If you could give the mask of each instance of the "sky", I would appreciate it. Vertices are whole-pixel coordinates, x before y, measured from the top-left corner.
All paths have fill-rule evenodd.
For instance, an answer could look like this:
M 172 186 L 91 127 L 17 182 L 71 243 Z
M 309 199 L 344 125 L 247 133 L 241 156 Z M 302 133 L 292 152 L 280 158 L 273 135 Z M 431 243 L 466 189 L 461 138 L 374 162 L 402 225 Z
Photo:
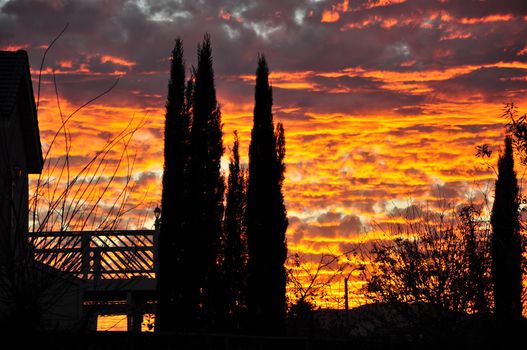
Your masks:
M 226 166 L 234 129 L 239 131 L 245 163 L 251 127 L 257 54 L 264 53 L 269 63 L 274 96 L 274 118 L 284 124 L 287 144 L 285 194 L 289 218 L 287 237 L 290 253 L 300 253 L 306 260 L 316 260 L 321 254 L 346 252 L 355 243 L 378 239 L 383 223 L 407 208 L 444 199 L 457 204 L 491 194 L 494 174 L 475 154 L 475 145 L 488 144 L 494 152 L 488 163 L 494 164 L 503 141 L 505 120 L 501 116 L 504 102 L 514 102 L 522 115 L 527 109 L 527 2 L 520 0 L 435 0 L 274 0 L 260 1 L 148 0 L 0 1 L 0 50 L 25 49 L 29 55 L 36 92 L 40 62 L 47 46 L 68 22 L 67 30 L 48 53 L 42 73 L 42 87 L 39 110 L 39 123 L 44 151 L 60 123 L 53 81 L 54 72 L 63 113 L 69 113 L 119 80 L 114 90 L 78 113 L 67 123 L 71 139 L 71 165 L 79 170 L 104 144 L 129 124 L 143 124 L 128 146 L 135 158 L 130 178 L 134 186 L 128 197 L 130 210 L 122 224 L 129 228 L 152 227 L 152 210 L 160 201 L 164 112 L 171 52 L 176 36 L 183 39 L 188 70 L 196 63 L 196 48 L 206 32 L 211 34 L 217 94 L 222 111 Z M 109 193 L 117 193 L 126 179 L 126 170 L 120 169 Z M 59 142 L 50 157 L 60 158 L 63 145 Z M 119 152 L 111 152 L 108 157 L 118 164 Z

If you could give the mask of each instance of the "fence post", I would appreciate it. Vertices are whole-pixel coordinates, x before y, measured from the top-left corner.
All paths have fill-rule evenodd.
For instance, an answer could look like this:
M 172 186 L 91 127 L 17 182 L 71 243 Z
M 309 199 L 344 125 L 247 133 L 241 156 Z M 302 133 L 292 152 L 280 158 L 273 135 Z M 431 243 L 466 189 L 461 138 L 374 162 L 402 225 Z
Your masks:
M 82 277 L 84 280 L 88 280 L 90 269 L 90 261 L 91 263 L 90 251 L 91 233 L 88 231 L 84 232 L 82 232 L 81 237 L 81 259 Z
M 157 205 L 154 210 L 155 220 L 154 224 L 153 245 L 153 269 L 156 274 L 158 270 L 158 253 L 159 239 L 161 220 L 161 210 Z
M 102 269 L 102 262 L 101 249 L 98 247 L 94 249 L 93 254 L 93 277 L 94 281 L 98 281 L 101 279 Z

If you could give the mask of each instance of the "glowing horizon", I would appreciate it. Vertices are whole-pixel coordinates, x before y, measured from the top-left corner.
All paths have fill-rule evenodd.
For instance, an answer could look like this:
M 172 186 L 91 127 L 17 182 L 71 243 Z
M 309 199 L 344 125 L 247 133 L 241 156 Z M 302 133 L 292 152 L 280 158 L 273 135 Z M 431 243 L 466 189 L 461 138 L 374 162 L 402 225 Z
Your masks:
M 460 203 L 492 192 L 494 173 L 475 156 L 475 146 L 488 143 L 493 151 L 489 164 L 495 164 L 504 136 L 503 102 L 515 102 L 521 115 L 527 111 L 527 47 L 521 39 L 527 34 L 527 11 L 513 1 L 503 1 L 499 6 L 481 5 L 475 10 L 470 3 L 398 1 L 294 1 L 287 4 L 218 1 L 199 8 L 185 1 L 173 6 L 157 6 L 151 1 L 117 1 L 105 7 L 102 3 L 89 1 L 45 3 L 34 1 L 0 3 L 0 50 L 28 50 L 36 95 L 39 62 L 47 45 L 64 25 L 55 19 L 62 18 L 71 24 L 49 53 L 42 74 L 39 124 L 44 151 L 60 122 L 53 83 L 55 73 L 63 112 L 65 116 L 121 78 L 114 90 L 79 113 L 68 124 L 72 142 L 70 157 L 75 171 L 130 122 L 143 124 L 130 143 L 130 153 L 134 158 L 129 206 L 136 206 L 121 224 L 127 228 L 153 228 L 152 210 L 160 201 L 163 149 L 164 109 L 169 72 L 169 56 L 176 35 L 183 37 L 188 69 L 195 61 L 195 47 L 207 30 L 211 34 L 218 101 L 222 111 L 225 153 L 223 164 L 227 163 L 234 130 L 239 130 L 242 162 L 246 164 L 252 124 L 253 92 L 257 53 L 265 53 L 270 65 L 274 97 L 274 117 L 286 127 L 287 169 L 284 189 L 290 224 L 287 234 L 289 253 L 300 253 L 310 262 L 325 253 L 343 253 L 354 243 L 372 241 L 380 236 L 379 228 L 395 210 L 442 198 Z M 127 173 L 123 167 L 109 193 L 115 196 Z M 64 144 L 60 137 L 53 157 L 60 157 Z M 119 154 L 110 154 L 115 163 Z

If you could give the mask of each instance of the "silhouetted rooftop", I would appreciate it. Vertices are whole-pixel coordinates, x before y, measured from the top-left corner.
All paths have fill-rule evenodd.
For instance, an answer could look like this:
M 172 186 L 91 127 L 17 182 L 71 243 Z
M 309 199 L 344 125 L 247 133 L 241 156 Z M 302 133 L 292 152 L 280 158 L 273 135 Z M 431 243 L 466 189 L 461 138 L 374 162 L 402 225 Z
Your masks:
M 0 120 L 5 119 L 9 120 L 14 114 L 15 107 L 19 107 L 17 115 L 21 118 L 22 131 L 25 145 L 28 168 L 28 173 L 38 173 L 42 170 L 43 163 L 36 107 L 33 92 L 28 56 L 26 51 L 21 50 L 17 51 L 0 51 Z
M 10 117 L 15 106 L 18 93 L 25 70 L 29 70 L 27 53 L 24 51 L 18 50 L 20 51 L 0 51 L 0 117 Z

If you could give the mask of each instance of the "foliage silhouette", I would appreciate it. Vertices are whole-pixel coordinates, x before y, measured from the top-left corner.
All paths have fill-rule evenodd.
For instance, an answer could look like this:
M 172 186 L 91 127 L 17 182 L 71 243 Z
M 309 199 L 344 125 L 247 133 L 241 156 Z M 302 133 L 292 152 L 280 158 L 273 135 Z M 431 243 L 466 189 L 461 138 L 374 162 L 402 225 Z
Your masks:
M 490 307 L 490 291 L 489 230 L 488 224 L 482 219 L 480 210 L 474 203 L 456 209 L 454 205 L 443 203 L 440 208 L 432 208 L 413 206 L 399 213 L 386 232 L 389 239 L 374 244 L 369 271 L 364 272 L 367 283 L 364 292 L 371 301 L 391 305 L 403 305 L 405 312 L 413 310 L 414 315 L 404 315 L 411 322 L 415 322 L 418 327 L 424 315 L 435 324 L 426 323 L 427 332 L 435 332 L 452 331 L 458 321 L 468 314 L 486 315 Z M 408 309 L 407 304 L 415 305 Z
M 260 55 L 256 75 L 254 117 L 249 150 L 249 171 L 246 215 L 248 250 L 249 254 L 248 267 L 247 305 L 252 331 L 270 334 L 282 334 L 285 330 L 286 300 L 285 296 L 286 278 L 285 262 L 287 251 L 285 234 L 288 224 L 282 189 L 284 175 L 285 139 L 282 124 L 277 125 L 276 132 L 274 128 L 272 109 L 272 90 L 269 84 L 269 71 L 265 57 Z
M 185 274 L 191 266 L 188 266 L 188 259 L 185 255 L 188 248 L 188 233 L 186 229 L 188 215 L 186 202 L 188 185 L 187 170 L 189 159 L 190 120 L 192 88 L 191 81 L 186 87 L 184 54 L 182 40 L 177 38 L 172 54 L 171 69 L 166 107 L 164 149 L 164 164 L 162 197 L 161 201 L 163 215 L 160 228 L 157 279 L 158 304 L 156 318 L 156 331 L 176 330 L 185 324 L 185 310 L 186 304 L 183 299 L 186 294 L 185 285 L 177 277 Z
M 520 228 L 519 219 L 519 191 L 514 164 L 512 142 L 511 137 L 506 137 L 504 153 L 500 157 L 498 161 L 498 177 L 495 184 L 495 197 L 492 209 L 491 221 L 493 233 L 492 238 L 492 276 L 493 280 L 495 305 L 494 309 L 497 320 L 504 322 L 513 322 L 521 319 L 522 311 L 522 303 L 521 299 L 522 289 L 522 271 L 521 264 L 522 244 L 519 232 Z
M 195 78 L 193 98 L 192 121 L 190 139 L 189 186 L 188 207 L 190 211 L 189 220 L 188 237 L 191 242 L 186 253 L 189 263 L 193 270 L 185 275 L 185 283 L 188 284 L 189 293 L 184 299 L 190 306 L 196 308 L 194 312 L 190 313 L 187 321 L 188 327 L 196 329 L 213 329 L 218 326 L 215 321 L 219 319 L 223 306 L 222 294 L 218 289 L 220 284 L 219 277 L 219 268 L 217 262 L 222 229 L 222 220 L 224 209 L 224 178 L 220 170 L 221 160 L 224 151 L 222 137 L 221 113 L 216 98 L 211 44 L 210 37 L 207 33 L 198 48 L 198 66 L 194 73 Z
M 231 331 L 238 331 L 246 326 L 243 322 L 246 310 L 246 285 L 247 263 L 247 251 L 245 218 L 246 198 L 246 173 L 244 169 L 240 164 L 239 151 L 239 140 L 236 130 L 234 133 L 234 143 L 232 149 L 232 154 L 229 165 L 229 174 L 227 184 L 226 204 L 224 222 L 224 236 L 222 242 L 221 260 L 222 280 L 225 291 L 225 312 L 227 317 L 225 327 Z

